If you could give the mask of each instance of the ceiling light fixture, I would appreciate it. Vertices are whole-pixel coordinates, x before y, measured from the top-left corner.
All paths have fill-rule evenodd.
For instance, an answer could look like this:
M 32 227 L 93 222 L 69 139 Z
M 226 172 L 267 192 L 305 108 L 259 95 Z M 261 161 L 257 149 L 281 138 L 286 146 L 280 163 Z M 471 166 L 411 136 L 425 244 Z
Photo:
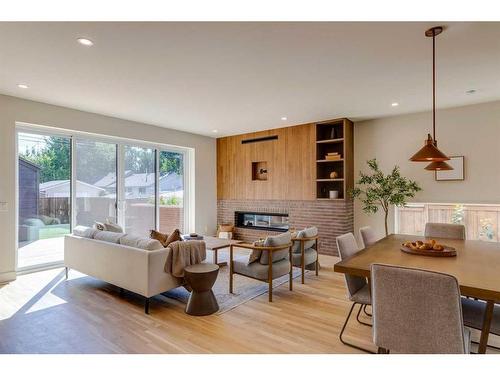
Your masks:
M 432 37 L 432 59 L 433 63 L 432 72 L 432 85 L 433 91 L 432 95 L 433 103 L 433 107 L 432 111 L 433 117 L 433 135 L 428 134 L 428 136 L 423 147 L 415 154 L 410 159 L 410 161 L 421 162 L 432 162 L 424 169 L 429 170 L 452 170 L 453 168 L 444 162 L 451 159 L 437 148 L 435 116 L 435 103 L 436 105 L 435 84 L 435 37 L 443 32 L 443 27 L 439 26 L 430 29 L 425 32 L 425 37 Z
M 18 84 L 17 87 L 22 89 L 26 89 L 30 87 L 26 84 Z
M 218 133 L 218 131 L 219 130 L 215 129 L 211 131 L 214 133 Z
M 282 122 L 283 121 L 286 121 L 288 119 L 286 118 L 288 117 L 285 116 L 281 117 Z
M 399 103 L 398 102 L 395 102 L 391 103 L 392 108 L 393 107 L 395 107 L 399 106 Z
M 467 94 L 474 94 L 478 91 L 475 89 L 469 89 L 471 90 L 467 90 L 466 93 Z
M 78 38 L 77 40 L 81 45 L 88 46 L 88 47 L 93 46 L 94 42 L 89 39 L 85 38 Z

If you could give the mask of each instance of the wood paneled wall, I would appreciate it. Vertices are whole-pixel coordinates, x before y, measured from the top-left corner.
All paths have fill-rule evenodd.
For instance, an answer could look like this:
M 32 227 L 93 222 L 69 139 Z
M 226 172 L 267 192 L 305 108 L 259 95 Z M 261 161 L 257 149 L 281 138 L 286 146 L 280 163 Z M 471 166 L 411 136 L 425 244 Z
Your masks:
M 217 139 L 217 187 L 218 199 L 275 199 L 298 200 L 315 200 L 315 181 L 316 177 L 315 164 L 315 124 L 300 125 L 221 138 Z M 252 162 L 262 162 L 267 161 L 268 177 L 266 181 L 252 181 Z M 241 140 L 270 136 L 277 135 L 279 139 L 267 141 L 243 144 Z

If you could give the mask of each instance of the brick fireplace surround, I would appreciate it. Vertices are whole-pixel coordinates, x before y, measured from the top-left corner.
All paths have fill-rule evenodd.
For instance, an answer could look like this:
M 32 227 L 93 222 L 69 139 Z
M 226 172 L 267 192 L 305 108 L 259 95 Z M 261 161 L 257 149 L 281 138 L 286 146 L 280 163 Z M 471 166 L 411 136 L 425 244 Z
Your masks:
M 314 200 L 300 201 L 267 200 L 218 200 L 217 219 L 218 224 L 235 224 L 235 211 L 243 211 L 269 213 L 285 213 L 289 215 L 289 223 L 290 227 L 298 230 L 315 225 L 318 229 L 319 235 L 319 249 L 321 254 L 332 255 L 337 256 L 337 249 L 335 241 L 336 237 L 347 232 L 353 232 L 354 221 L 353 206 L 353 202 L 349 200 L 343 201 Z M 279 232 L 271 232 L 246 228 L 235 228 L 234 238 L 248 242 L 252 242 L 268 235 L 272 235 L 279 234 Z

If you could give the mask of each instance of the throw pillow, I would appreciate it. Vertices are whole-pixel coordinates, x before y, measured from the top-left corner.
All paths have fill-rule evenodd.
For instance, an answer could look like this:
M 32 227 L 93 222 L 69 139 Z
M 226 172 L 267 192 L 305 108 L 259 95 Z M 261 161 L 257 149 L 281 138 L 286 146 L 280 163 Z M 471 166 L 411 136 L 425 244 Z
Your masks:
M 254 262 L 259 260 L 261 256 L 262 252 L 262 251 L 257 249 L 253 249 L 249 256 L 247 263 L 247 265 L 249 265 Z M 253 243 L 253 245 L 257 247 L 260 246 L 264 246 L 264 240 L 258 240 Z
M 291 243 L 291 232 L 286 232 L 280 235 L 272 236 L 268 236 L 264 242 L 264 246 L 269 247 L 276 247 L 287 244 Z M 273 263 L 287 258 L 288 256 L 289 248 L 282 249 L 284 250 L 273 251 L 272 258 Z M 260 258 L 260 263 L 264 265 L 268 265 L 268 256 L 267 251 L 263 251 L 263 252 Z
M 166 247 L 171 243 L 177 241 L 182 241 L 181 235 L 179 229 L 175 229 L 170 235 L 162 233 L 158 231 L 154 230 L 150 230 L 150 238 L 158 240 L 165 247 Z
M 95 221 L 94 224 L 94 228 L 100 231 L 104 231 L 106 230 L 105 227 L 104 223 Z
M 167 238 L 165 247 L 166 247 L 171 243 L 178 241 L 182 241 L 182 239 L 181 234 L 179 229 L 175 229 Z
M 123 229 L 120 225 L 113 223 L 108 219 L 107 219 L 106 223 L 103 224 L 105 228 L 106 232 L 107 231 L 118 233 L 124 233 Z
M 165 243 L 168 237 L 168 235 L 155 230 L 150 230 L 150 238 L 153 239 L 157 240 L 165 247 L 166 247 Z

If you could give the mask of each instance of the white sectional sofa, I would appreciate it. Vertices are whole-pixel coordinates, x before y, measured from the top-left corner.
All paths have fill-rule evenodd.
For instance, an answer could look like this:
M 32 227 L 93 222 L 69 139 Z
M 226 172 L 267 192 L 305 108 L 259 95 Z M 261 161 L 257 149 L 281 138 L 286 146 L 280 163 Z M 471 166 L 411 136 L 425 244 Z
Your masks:
M 121 233 L 107 232 L 85 227 L 76 227 L 72 234 L 64 236 L 64 259 L 67 275 L 68 269 L 74 269 L 91 276 L 146 297 L 145 304 L 145 312 L 149 314 L 149 298 L 158 294 L 183 285 L 183 279 L 175 277 L 165 271 L 165 265 L 170 249 L 164 248 L 159 241 L 146 238 L 142 238 Z

